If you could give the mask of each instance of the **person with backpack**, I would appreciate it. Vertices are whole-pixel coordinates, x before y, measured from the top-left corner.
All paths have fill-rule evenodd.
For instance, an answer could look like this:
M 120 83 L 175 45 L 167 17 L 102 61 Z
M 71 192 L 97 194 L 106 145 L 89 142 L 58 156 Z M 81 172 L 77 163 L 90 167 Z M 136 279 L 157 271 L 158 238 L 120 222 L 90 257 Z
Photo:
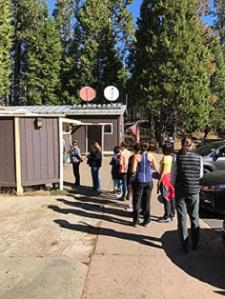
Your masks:
M 175 162 L 176 166 L 174 172 L 175 181 L 176 203 L 178 222 L 178 232 L 182 247 L 186 254 L 189 252 L 189 237 L 187 223 L 187 216 L 188 214 L 191 222 L 191 234 L 192 246 L 193 250 L 197 249 L 199 241 L 199 202 L 200 184 L 200 180 L 203 176 L 203 166 L 202 157 L 192 151 L 193 149 L 193 141 L 191 137 L 186 137 L 181 140 L 181 149 L 176 156 Z
M 139 216 L 142 205 L 144 221 L 141 225 L 146 226 L 151 222 L 150 215 L 150 202 L 153 185 L 152 169 L 156 170 L 156 163 L 155 158 L 152 154 L 148 152 L 149 145 L 147 142 L 143 142 L 141 145 L 142 152 L 139 152 L 134 155 L 132 169 L 132 175 L 135 179 L 133 185 L 133 225 L 136 227 L 139 223 Z
M 120 176 L 120 166 L 119 162 L 120 158 L 120 148 L 119 146 L 115 146 L 113 152 L 114 150 L 114 154 L 110 162 L 111 167 L 112 165 L 111 172 L 113 183 L 113 188 L 114 192 L 118 198 L 122 196 L 122 182 Z

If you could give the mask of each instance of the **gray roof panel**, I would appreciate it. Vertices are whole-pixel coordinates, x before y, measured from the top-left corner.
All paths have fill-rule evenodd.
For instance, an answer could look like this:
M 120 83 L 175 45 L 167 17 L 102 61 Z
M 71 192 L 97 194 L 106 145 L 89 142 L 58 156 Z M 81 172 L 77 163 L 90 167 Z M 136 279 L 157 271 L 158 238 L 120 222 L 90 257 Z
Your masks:
M 5 113 L 16 114 L 21 113 L 23 113 L 22 112 L 26 114 L 40 114 L 45 115 L 49 114 L 53 115 L 55 114 L 74 115 L 95 115 L 102 114 L 117 115 L 124 114 L 126 110 L 126 106 L 119 103 L 115 103 L 111 104 L 84 104 L 86 105 L 81 104 L 72 106 L 73 105 L 60 105 L 38 106 L 0 106 L 0 115 L 2 111 L 5 115 Z

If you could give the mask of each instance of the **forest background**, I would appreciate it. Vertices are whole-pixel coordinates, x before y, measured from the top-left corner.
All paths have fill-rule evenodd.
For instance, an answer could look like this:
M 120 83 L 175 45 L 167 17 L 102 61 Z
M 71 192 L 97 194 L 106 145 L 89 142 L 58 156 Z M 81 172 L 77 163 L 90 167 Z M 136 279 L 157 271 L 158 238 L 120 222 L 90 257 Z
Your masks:
M 79 91 L 82 86 L 89 85 L 96 89 L 97 93 L 96 103 L 104 103 L 103 91 L 106 86 L 115 85 L 120 91 L 120 101 L 124 101 L 127 96 L 129 115 L 133 120 L 148 119 L 151 130 L 157 139 L 161 139 L 163 135 L 180 131 L 188 133 L 207 127 L 224 130 L 225 124 L 225 0 L 144 0 L 140 1 L 124 0 L 57 0 L 53 1 L 37 0 L 0 0 L 0 105 L 55 105 L 80 103 Z M 140 11 L 136 12 L 138 3 Z

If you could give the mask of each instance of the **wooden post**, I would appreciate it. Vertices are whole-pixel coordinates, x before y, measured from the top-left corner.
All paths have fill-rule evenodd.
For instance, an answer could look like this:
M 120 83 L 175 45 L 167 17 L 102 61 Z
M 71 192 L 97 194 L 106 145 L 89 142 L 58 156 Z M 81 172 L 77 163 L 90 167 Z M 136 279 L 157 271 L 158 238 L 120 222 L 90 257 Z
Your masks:
M 16 174 L 16 183 L 17 195 L 21 195 L 23 192 L 22 181 L 22 177 L 21 158 L 21 152 L 20 129 L 20 125 L 19 118 L 17 117 L 15 117 L 14 121 L 15 139 L 15 156 Z
M 60 117 L 59 119 L 59 178 L 60 180 L 59 185 L 59 189 L 62 190 L 63 190 L 63 184 L 64 174 L 63 153 L 64 146 L 63 139 L 63 121 Z
M 102 126 L 101 130 L 102 134 L 102 156 L 104 156 L 104 146 L 105 138 L 104 131 L 105 125 L 104 124 L 100 125 Z
M 85 128 L 85 150 L 86 154 L 85 152 L 87 158 L 88 152 L 88 125 L 86 125 Z

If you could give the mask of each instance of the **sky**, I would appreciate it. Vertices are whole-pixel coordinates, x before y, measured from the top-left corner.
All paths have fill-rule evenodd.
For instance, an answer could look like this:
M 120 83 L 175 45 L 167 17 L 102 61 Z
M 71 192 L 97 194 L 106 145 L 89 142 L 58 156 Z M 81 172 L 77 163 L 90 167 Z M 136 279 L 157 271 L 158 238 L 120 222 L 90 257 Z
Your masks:
M 134 18 L 136 22 L 136 19 L 139 15 L 140 7 L 142 0 L 134 0 L 132 6 L 131 4 L 129 8 L 134 17 Z M 55 0 L 48 0 L 49 4 L 49 5 L 50 10 L 51 12 L 54 7 Z
M 135 23 L 138 16 L 139 16 L 140 10 L 140 6 L 142 2 L 142 0 L 135 0 L 132 2 L 134 3 L 129 6 L 129 7 L 130 12 L 132 13 L 135 21 Z M 55 0 L 48 0 L 50 9 L 50 11 L 52 11 L 54 7 Z M 204 21 L 207 23 L 211 24 L 213 20 L 213 18 L 211 17 L 206 17 L 205 16 Z M 210 6 L 212 6 L 213 0 L 210 0 Z

